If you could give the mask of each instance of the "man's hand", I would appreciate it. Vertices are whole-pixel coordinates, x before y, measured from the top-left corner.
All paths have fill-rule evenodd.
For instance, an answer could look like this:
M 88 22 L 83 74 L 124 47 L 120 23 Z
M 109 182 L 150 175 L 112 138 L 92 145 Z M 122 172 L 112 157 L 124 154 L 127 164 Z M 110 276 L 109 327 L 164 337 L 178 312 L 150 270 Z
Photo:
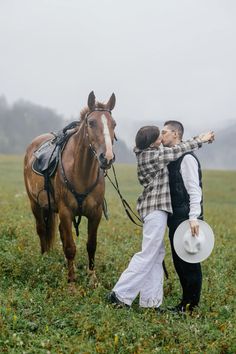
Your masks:
M 198 236 L 199 234 L 199 225 L 198 220 L 189 220 L 191 230 L 192 236 Z

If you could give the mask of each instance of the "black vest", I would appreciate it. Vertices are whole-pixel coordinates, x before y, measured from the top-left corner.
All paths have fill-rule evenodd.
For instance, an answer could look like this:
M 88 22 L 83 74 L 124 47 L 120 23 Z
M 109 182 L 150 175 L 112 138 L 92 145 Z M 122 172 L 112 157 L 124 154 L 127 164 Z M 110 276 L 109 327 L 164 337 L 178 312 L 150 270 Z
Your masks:
M 190 199 L 184 184 L 180 170 L 181 163 L 185 155 L 190 154 L 196 159 L 198 164 L 199 184 L 202 189 L 202 175 L 200 163 L 197 158 L 192 152 L 188 152 L 183 155 L 178 159 L 168 164 L 169 178 L 170 190 L 172 207 L 173 211 L 173 215 L 170 216 L 171 219 L 189 219 L 189 213 L 190 209 L 189 204 Z M 201 198 L 201 214 L 198 219 L 203 219 L 203 201 Z

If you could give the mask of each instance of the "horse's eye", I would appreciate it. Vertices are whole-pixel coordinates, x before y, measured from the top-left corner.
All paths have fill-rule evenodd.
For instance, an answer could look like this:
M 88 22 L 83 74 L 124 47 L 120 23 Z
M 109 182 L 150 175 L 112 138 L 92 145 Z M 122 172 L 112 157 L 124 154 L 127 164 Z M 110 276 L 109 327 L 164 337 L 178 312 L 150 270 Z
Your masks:
M 89 120 L 88 123 L 89 127 L 92 128 L 96 127 L 96 120 Z
M 117 127 L 116 126 L 116 122 L 113 118 L 113 128 Z

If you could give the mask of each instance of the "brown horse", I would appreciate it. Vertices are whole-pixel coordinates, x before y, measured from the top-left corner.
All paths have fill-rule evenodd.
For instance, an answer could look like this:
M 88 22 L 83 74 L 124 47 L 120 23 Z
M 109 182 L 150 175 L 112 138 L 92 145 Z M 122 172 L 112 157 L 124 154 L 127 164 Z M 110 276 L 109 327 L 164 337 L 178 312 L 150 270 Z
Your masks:
M 88 106 L 81 111 L 81 117 L 80 122 L 69 139 L 64 149 L 57 169 L 50 182 L 51 187 L 49 203 L 47 193 L 44 188 L 44 178 L 36 173 L 32 169 L 32 164 L 35 159 L 34 152 L 46 141 L 53 138 L 53 134 L 44 134 L 36 137 L 28 147 L 26 151 L 24 162 L 24 176 L 26 189 L 30 200 L 32 211 L 36 220 L 36 229 L 40 239 L 41 251 L 43 253 L 52 247 L 56 228 L 57 214 L 59 215 L 59 230 L 65 256 L 68 263 L 68 282 L 75 281 L 75 273 L 74 260 L 76 252 L 76 246 L 72 234 L 72 223 L 76 216 L 85 216 L 88 220 L 88 230 L 87 249 L 89 260 L 89 274 L 95 279 L 94 261 L 96 248 L 98 226 L 101 219 L 105 191 L 104 170 L 110 168 L 114 160 L 114 156 L 112 147 L 115 136 L 114 129 L 116 124 L 110 113 L 115 105 L 115 97 L 114 93 L 106 104 L 96 102 L 94 93 L 90 92 L 88 99 Z

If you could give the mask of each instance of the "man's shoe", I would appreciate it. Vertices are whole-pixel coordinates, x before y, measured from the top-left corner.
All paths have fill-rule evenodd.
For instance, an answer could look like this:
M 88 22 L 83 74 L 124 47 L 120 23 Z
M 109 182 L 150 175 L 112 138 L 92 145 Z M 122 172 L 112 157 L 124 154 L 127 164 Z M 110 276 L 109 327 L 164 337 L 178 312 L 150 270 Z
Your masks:
M 194 307 L 194 306 L 189 303 L 186 304 L 186 303 L 181 302 L 181 303 L 173 307 L 169 307 L 168 310 L 174 313 L 179 314 L 184 314 L 189 313 L 187 314 L 192 314 Z
M 186 309 L 184 305 L 180 304 L 177 305 L 173 307 L 168 307 L 168 310 L 173 313 L 180 314 L 182 314 L 186 312 Z
M 107 299 L 111 304 L 118 308 L 125 308 L 129 309 L 131 307 L 127 304 L 126 304 L 118 299 L 114 291 L 112 291 L 112 292 L 108 294 Z

